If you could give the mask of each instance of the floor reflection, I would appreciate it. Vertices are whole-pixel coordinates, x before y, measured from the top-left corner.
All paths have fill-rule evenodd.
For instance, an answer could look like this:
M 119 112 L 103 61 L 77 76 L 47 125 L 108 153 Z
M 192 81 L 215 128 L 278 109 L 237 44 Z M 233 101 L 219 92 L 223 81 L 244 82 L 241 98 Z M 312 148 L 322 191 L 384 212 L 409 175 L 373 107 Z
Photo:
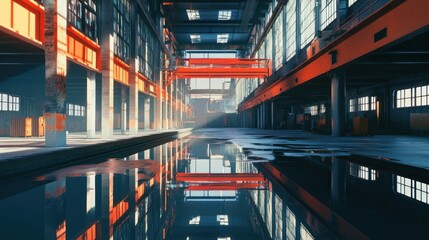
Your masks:
M 0 233 L 3 239 L 170 239 L 175 240 L 210 239 L 329 239 L 354 237 L 407 236 L 419 237 L 425 235 L 427 222 L 413 216 L 425 216 L 427 209 L 421 211 L 421 206 L 427 206 L 429 198 L 428 176 L 413 177 L 409 172 L 382 168 L 368 164 L 363 159 L 340 155 L 326 155 L 286 156 L 277 148 L 270 149 L 275 160 L 254 161 L 253 152 L 225 140 L 189 136 L 130 155 L 115 157 L 49 172 L 35 178 L 23 188 L 18 183 L 8 184 L 7 192 L 13 193 L 0 199 Z M 400 216 L 392 209 L 403 209 Z M 404 222 L 411 223 L 407 227 Z

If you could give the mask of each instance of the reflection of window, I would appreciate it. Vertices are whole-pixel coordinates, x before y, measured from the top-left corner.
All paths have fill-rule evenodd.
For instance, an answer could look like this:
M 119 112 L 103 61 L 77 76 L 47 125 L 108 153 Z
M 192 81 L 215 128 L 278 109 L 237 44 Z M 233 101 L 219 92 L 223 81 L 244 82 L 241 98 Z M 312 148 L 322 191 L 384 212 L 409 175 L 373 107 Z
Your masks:
M 357 0 L 348 0 L 348 5 L 350 6 L 354 4 Z
M 286 239 L 295 239 L 296 223 L 296 219 L 294 214 L 287 206 L 286 209 Z
M 195 216 L 197 217 L 193 217 L 189 222 L 190 225 L 198 225 L 200 222 L 200 216 Z
M 417 200 L 424 203 L 429 204 L 429 188 L 427 183 L 425 183 L 415 180 L 397 175 L 396 178 L 396 191 L 401 194 L 406 196 Z
M 356 99 L 350 99 L 349 102 L 349 112 L 356 112 Z
M 8 94 L 0 93 L 0 111 L 19 111 L 20 109 L 20 98 L 17 96 L 13 96 Z
M 228 215 L 217 215 L 217 222 L 219 222 L 219 225 L 229 225 L 229 222 Z
M 375 181 L 376 179 L 377 171 L 373 169 L 369 169 L 368 167 L 356 164 L 357 163 L 350 163 L 349 174 L 350 175 L 361 179 Z
M 306 227 L 301 223 L 300 226 L 300 232 L 301 238 L 299 239 L 304 240 L 313 240 L 314 238 L 310 233 Z

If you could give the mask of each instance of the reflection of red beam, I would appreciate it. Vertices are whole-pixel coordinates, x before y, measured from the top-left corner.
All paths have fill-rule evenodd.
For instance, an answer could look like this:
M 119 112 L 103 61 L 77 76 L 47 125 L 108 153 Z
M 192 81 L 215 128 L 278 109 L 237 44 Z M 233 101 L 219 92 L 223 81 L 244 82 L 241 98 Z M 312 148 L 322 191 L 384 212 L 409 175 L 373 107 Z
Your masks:
M 116 221 L 122 217 L 128 209 L 128 203 L 127 198 L 124 198 L 123 200 L 113 207 L 109 215 L 110 221 L 110 226 L 114 226 L 112 225 L 116 223 Z
M 76 240 L 93 240 L 97 239 L 97 223 L 95 223 L 88 227 L 87 230 L 81 234 L 81 235 L 76 238 Z
M 223 182 L 237 182 L 241 181 L 246 182 L 263 182 L 264 178 L 263 174 L 259 173 L 258 174 L 248 173 L 232 173 L 228 174 L 218 173 L 177 173 L 176 177 L 176 181 L 179 182 L 208 182 L 212 181 Z
M 263 189 L 267 188 L 264 184 L 258 183 L 222 183 L 220 184 L 205 184 L 193 185 L 185 187 L 186 190 L 194 191 L 213 190 L 234 190 L 255 189 Z

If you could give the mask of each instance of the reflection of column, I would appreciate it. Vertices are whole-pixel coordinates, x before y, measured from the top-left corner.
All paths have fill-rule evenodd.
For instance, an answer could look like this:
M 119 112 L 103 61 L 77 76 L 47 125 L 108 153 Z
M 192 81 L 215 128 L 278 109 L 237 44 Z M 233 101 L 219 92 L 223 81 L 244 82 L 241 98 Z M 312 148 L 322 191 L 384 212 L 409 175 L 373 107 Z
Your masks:
M 90 138 L 94 138 L 95 136 L 96 128 L 95 130 L 96 122 L 96 79 L 95 72 L 88 70 L 87 73 L 87 102 L 86 107 L 87 129 L 87 137 Z
M 67 35 L 66 31 L 67 25 L 67 9 L 66 2 L 59 0 L 44 0 L 45 14 L 45 69 L 45 114 L 45 147 L 62 147 L 66 146 L 66 111 L 65 104 L 66 96 L 67 52 Z
M 100 40 L 101 50 L 101 63 L 102 81 L 102 85 L 101 118 L 101 124 L 102 138 L 111 138 L 113 134 L 114 89 L 113 70 L 113 60 L 114 56 L 113 51 L 113 46 L 114 42 L 112 34 L 113 29 L 113 25 L 112 21 L 113 17 L 113 11 L 112 13 L 113 5 L 112 0 L 104 0 L 102 6 L 100 13 L 102 14 L 101 19 L 101 36 Z
M 45 220 L 44 218 L 45 226 L 45 239 L 66 239 L 66 224 L 65 207 L 65 203 L 64 194 L 66 190 L 66 183 L 65 178 L 61 180 L 57 180 L 53 182 L 49 183 L 45 185 Z
M 336 157 L 332 157 L 331 172 L 331 197 L 333 205 L 336 208 L 341 208 L 345 200 L 346 192 L 346 161 Z
M 136 211 L 138 211 L 138 208 L 136 208 L 136 196 L 138 185 L 138 168 L 134 168 L 129 170 L 129 182 L 128 186 L 129 186 L 128 196 L 129 212 L 129 219 L 131 219 L 130 223 L 134 223 L 129 227 L 129 233 L 130 239 L 138 239 L 137 233 L 136 231 L 136 227 L 138 223 L 138 217 L 136 217 Z M 134 154 L 130 156 L 129 155 L 129 160 L 138 160 L 138 154 Z
M 109 216 L 110 210 L 113 206 L 113 196 L 111 191 L 110 184 L 113 184 L 111 180 L 110 174 L 100 174 L 102 175 L 97 175 L 96 180 L 96 189 L 99 190 L 96 196 L 97 209 L 96 213 L 100 223 L 99 222 L 100 229 L 96 232 L 100 239 L 110 239 L 110 221 Z
M 170 102 L 169 107 L 169 128 L 171 129 L 175 127 L 173 117 L 173 100 L 174 102 L 173 93 L 173 89 L 174 83 L 171 83 L 169 87 Z
M 275 116 L 276 118 L 275 112 L 275 108 L 274 101 L 271 101 L 271 129 L 274 130 L 275 128 Z

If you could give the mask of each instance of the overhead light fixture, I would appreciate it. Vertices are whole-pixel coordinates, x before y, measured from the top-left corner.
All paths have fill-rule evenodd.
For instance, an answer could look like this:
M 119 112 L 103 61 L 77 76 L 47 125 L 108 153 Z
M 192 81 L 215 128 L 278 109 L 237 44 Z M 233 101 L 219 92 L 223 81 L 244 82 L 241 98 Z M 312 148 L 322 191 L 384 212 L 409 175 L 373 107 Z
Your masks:
M 190 34 L 190 38 L 192 43 L 200 43 L 201 41 L 201 36 L 199 35 L 194 34 Z
M 230 10 L 220 10 L 218 13 L 218 20 L 230 20 L 231 18 L 232 11 Z
M 191 20 L 199 20 L 200 18 L 199 11 L 197 10 L 190 9 L 186 9 L 187 15 L 190 21 Z
M 217 37 L 217 43 L 226 43 L 228 42 L 229 34 L 218 34 Z

